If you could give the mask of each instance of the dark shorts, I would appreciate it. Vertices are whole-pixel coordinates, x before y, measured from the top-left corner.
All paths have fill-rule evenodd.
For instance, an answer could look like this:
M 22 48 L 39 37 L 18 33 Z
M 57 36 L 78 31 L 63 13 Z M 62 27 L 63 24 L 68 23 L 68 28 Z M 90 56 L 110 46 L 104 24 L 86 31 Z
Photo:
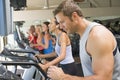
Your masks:
M 77 76 L 81 76 L 80 75 L 79 71 L 80 72 L 78 69 L 77 63 L 76 65 L 74 61 L 73 63 L 65 64 L 60 64 L 60 67 L 63 69 L 64 73 Z

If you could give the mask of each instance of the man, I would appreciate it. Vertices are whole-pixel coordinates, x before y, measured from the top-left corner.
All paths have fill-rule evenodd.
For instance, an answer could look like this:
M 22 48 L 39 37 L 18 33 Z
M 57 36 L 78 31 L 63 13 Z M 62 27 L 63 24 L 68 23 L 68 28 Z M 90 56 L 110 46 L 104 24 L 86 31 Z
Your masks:
M 117 44 L 115 39 L 112 33 L 106 28 L 104 26 L 94 22 L 91 22 L 85 19 L 82 13 L 80 8 L 72 1 L 70 0 L 68 0 L 63 2 L 55 9 L 54 14 L 57 20 L 61 26 L 64 26 L 64 29 L 69 33 L 73 33 L 75 32 L 79 34 L 81 38 L 80 41 L 80 56 L 84 77 L 81 77 L 73 76 L 63 73 L 64 72 L 60 68 L 53 66 L 50 67 L 47 72 L 48 76 L 49 77 L 53 80 L 120 80 L 120 62 L 119 57 L 120 59 L 120 54 L 116 46 Z

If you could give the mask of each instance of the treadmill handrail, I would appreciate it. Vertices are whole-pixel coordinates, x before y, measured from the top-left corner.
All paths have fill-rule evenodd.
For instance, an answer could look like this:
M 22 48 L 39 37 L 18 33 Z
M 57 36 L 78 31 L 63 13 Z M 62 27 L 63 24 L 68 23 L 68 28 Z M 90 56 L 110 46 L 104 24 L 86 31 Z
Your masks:
M 31 62 L 27 63 L 29 62 L 19 62 L 7 61 L 0 61 L 1 64 L 6 65 L 17 65 L 15 66 L 20 65 L 32 65 L 36 67 L 43 75 L 45 78 L 45 80 L 49 80 L 49 79 L 46 74 L 38 64 Z
M 8 49 L 4 48 L 4 51 L 6 52 L 3 52 L 7 54 L 0 54 L 1 55 L 3 55 L 12 59 L 20 58 L 24 58 L 25 60 L 25 58 L 29 60 L 31 60 L 35 62 L 37 62 L 37 61 L 29 57 L 25 56 L 21 56 L 12 54 Z
M 9 49 L 10 52 L 14 52 L 25 53 L 30 53 L 34 55 L 36 54 L 32 51 L 20 49 L 16 50 L 12 49 Z

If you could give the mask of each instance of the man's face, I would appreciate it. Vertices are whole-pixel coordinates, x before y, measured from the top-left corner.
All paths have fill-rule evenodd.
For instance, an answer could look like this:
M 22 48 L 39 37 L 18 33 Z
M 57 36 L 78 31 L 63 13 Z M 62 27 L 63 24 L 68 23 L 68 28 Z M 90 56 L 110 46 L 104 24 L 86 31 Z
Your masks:
M 62 26 L 62 30 L 63 29 L 68 33 L 72 33 L 76 32 L 75 28 L 75 24 L 73 20 L 72 22 L 67 16 L 64 16 L 62 12 L 61 12 L 57 14 L 56 17 L 56 18 L 60 25 L 61 28 Z

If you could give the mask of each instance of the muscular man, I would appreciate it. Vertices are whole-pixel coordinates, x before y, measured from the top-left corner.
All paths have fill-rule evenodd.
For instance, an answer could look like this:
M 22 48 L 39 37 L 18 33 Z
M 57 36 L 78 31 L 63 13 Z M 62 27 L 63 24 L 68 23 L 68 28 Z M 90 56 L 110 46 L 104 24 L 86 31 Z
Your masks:
M 94 22 L 91 22 L 85 19 L 82 13 L 80 8 L 71 0 L 67 0 L 63 2 L 55 9 L 54 14 L 57 20 L 62 27 L 63 25 L 66 32 L 71 33 L 77 32 L 80 36 L 81 37 L 80 42 L 80 56 L 84 77 L 81 77 L 73 76 L 63 73 L 64 72 L 60 68 L 53 66 L 51 66 L 48 70 L 48 77 L 49 77 L 53 80 L 120 80 L 120 54 L 117 48 L 117 44 L 115 39 L 112 33 L 106 28 L 102 25 Z

